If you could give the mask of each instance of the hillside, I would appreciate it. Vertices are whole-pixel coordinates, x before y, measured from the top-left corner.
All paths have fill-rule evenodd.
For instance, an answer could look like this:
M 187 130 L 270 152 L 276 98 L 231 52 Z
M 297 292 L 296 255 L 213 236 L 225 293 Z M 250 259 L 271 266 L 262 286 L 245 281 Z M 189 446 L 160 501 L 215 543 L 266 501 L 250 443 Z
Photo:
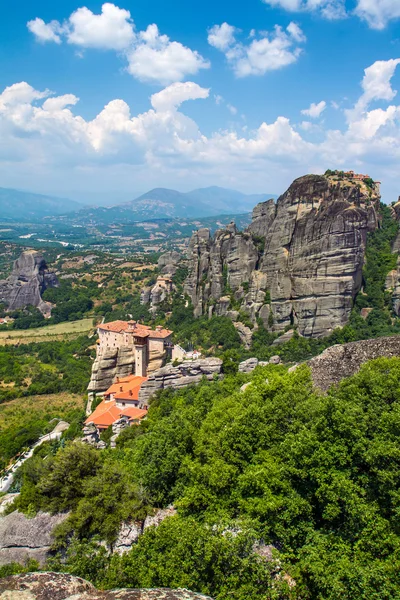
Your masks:
M 67 199 L 31 193 L 9 188 L 0 188 L 0 213 L 2 219 L 9 219 L 13 221 L 23 221 L 28 222 L 38 220 L 44 217 L 64 214 L 79 210 L 83 206 L 77 202 Z
M 214 186 L 185 193 L 165 188 L 156 188 L 151 190 L 131 201 L 108 208 L 100 207 L 91 207 L 85 208 L 73 215 L 75 222 L 83 224 L 88 222 L 109 224 L 114 223 L 130 223 L 136 221 L 142 221 L 183 218 L 187 219 L 212 217 L 247 213 L 251 211 L 255 203 L 275 197 L 275 195 L 261 194 L 247 195 L 237 191 Z

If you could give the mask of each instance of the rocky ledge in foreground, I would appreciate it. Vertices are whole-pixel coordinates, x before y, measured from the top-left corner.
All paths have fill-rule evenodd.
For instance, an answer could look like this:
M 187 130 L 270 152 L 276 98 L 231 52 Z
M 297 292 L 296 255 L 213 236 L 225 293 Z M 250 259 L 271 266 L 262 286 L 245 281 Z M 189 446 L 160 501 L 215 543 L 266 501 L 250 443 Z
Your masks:
M 308 361 L 312 374 L 312 378 L 315 386 L 323 391 L 327 391 L 331 385 L 337 384 L 343 379 L 351 376 L 358 372 L 362 364 L 374 359 L 385 357 L 388 358 L 400 356 L 400 336 L 384 337 L 337 345 L 328 348 L 321 354 Z
M 163 588 L 146 590 L 134 589 L 124 589 L 109 591 L 99 591 L 90 583 L 80 578 L 67 574 L 49 572 L 31 573 L 7 577 L 0 580 L 0 600 L 73 600 L 110 600 L 213 600 L 208 597 L 183 589 L 173 590 Z

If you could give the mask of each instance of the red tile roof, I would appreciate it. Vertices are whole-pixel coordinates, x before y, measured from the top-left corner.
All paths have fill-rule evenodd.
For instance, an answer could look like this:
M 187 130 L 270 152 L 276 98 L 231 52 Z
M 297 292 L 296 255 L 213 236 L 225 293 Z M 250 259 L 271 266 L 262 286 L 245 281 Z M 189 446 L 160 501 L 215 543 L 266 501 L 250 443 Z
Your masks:
M 117 407 L 115 401 L 109 401 L 103 400 L 96 408 L 94 412 L 85 420 L 85 424 L 91 423 L 93 422 L 98 428 L 107 428 L 123 416 L 127 416 L 130 421 L 140 421 L 146 416 L 147 410 L 134 407 L 123 407 L 121 408 Z
M 127 322 L 120 320 L 100 325 L 99 324 L 98 328 L 105 331 L 110 331 L 118 333 L 124 332 L 129 330 L 129 332 L 140 337 L 165 338 L 172 334 L 172 331 L 165 329 L 161 327 L 153 330 L 148 326 L 132 321 Z
M 131 375 L 121 379 L 110 386 L 104 394 L 105 398 L 113 394 L 115 398 L 119 398 L 122 393 L 127 399 L 138 399 L 138 394 L 141 386 L 144 381 L 147 381 L 147 377 L 143 377 L 134 375 Z M 128 395 L 131 390 L 133 395 Z

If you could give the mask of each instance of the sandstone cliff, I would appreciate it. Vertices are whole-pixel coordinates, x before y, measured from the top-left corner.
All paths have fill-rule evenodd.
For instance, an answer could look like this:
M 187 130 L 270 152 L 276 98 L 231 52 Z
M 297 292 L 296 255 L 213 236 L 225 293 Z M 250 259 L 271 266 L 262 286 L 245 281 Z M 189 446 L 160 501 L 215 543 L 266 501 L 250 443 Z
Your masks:
M 47 303 L 43 301 L 41 296 L 47 287 L 58 287 L 58 282 L 54 273 L 49 272 L 45 261 L 41 254 L 35 251 L 24 251 L 14 263 L 11 275 L 5 280 L 0 281 L 0 302 L 3 302 L 9 310 L 15 310 L 30 305 L 37 307 L 44 314 L 50 314 L 51 310 L 51 306 Z
M 191 298 L 196 316 L 207 313 L 228 314 L 232 304 L 238 305 L 255 322 L 260 317 L 265 325 L 274 332 L 281 332 L 295 325 L 302 336 L 317 337 L 327 335 L 335 328 L 344 325 L 348 320 L 354 298 L 361 286 L 367 232 L 375 229 L 378 225 L 377 209 L 379 202 L 378 189 L 370 188 L 366 183 L 344 178 L 308 175 L 295 180 L 275 204 L 272 200 L 259 204 L 254 208 L 252 223 L 244 233 L 238 232 L 233 224 L 211 237 L 209 230 L 202 229 L 194 233 L 189 246 L 189 274 L 185 283 L 185 292 Z

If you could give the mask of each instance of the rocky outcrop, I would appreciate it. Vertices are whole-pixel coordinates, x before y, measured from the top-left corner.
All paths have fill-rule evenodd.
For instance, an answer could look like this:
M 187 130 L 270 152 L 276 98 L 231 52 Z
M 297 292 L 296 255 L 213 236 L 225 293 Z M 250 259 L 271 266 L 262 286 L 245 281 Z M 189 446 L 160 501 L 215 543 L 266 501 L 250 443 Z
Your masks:
M 148 515 L 144 521 L 128 522 L 124 522 L 121 526 L 117 539 L 113 547 L 113 551 L 119 554 L 123 554 L 130 551 L 133 545 L 137 542 L 139 538 L 148 528 L 153 526 L 157 527 L 167 518 L 177 514 L 176 510 L 172 505 L 164 509 L 157 509 L 153 515 Z
M 14 263 L 11 275 L 5 280 L 0 281 L 0 302 L 4 303 L 9 310 L 13 310 L 23 308 L 30 305 L 38 308 L 44 315 L 50 315 L 51 311 L 51 305 L 42 300 L 42 293 L 49 287 L 58 287 L 58 281 L 54 273 L 49 272 L 45 261 L 41 254 L 35 251 L 24 251 Z
M 0 600 L 7 600 L 137 600 L 213 600 L 209 597 L 183 589 L 172 590 L 167 588 L 149 589 L 124 589 L 105 591 L 99 591 L 92 584 L 85 580 L 66 573 L 42 572 L 16 575 L 0 579 Z
M 15 562 L 24 564 L 27 560 L 32 559 L 36 560 L 43 565 L 47 560 L 52 542 L 51 535 L 55 527 L 67 518 L 68 514 L 61 514 L 51 515 L 46 513 L 40 512 L 33 518 L 28 518 L 23 514 L 17 511 L 13 512 L 0 518 L 0 565 Z
M 258 252 L 250 233 L 240 233 L 232 222 L 225 230 L 218 230 L 211 239 L 209 229 L 202 229 L 194 233 L 189 246 L 188 254 L 190 271 L 185 283 L 185 292 L 190 296 L 194 309 L 195 316 L 199 316 L 204 313 L 207 303 L 211 300 L 217 301 L 229 291 L 238 292 L 239 296 L 243 296 L 242 283 L 249 282 L 250 277 L 258 262 Z
M 174 275 L 178 268 L 178 266 L 181 261 L 183 257 L 179 252 L 175 251 L 170 251 L 161 255 L 158 260 L 158 267 L 163 275 L 164 274 Z
M 100 355 L 97 355 L 92 367 L 91 379 L 88 388 L 89 392 L 103 391 L 110 387 L 114 380 L 118 377 L 120 378 L 125 377 L 133 373 L 135 368 L 135 357 L 133 347 L 122 346 L 119 348 L 112 348 L 105 351 Z
M 351 376 L 358 372 L 362 364 L 366 363 L 367 361 L 382 357 L 400 357 L 400 336 L 392 336 L 354 342 L 342 345 L 336 345 L 327 349 L 321 354 L 308 361 L 312 374 L 312 378 L 315 386 L 324 392 L 332 385 L 337 384 L 343 379 Z
M 150 375 L 147 381 L 142 384 L 139 394 L 140 406 L 148 405 L 150 398 L 158 391 L 167 388 L 179 389 L 194 384 L 201 382 L 204 377 L 210 381 L 220 376 L 222 367 L 222 360 L 218 358 L 207 358 L 191 361 L 187 361 L 177 366 L 169 364 Z
M 211 238 L 209 230 L 202 229 L 194 233 L 189 246 L 189 274 L 185 283 L 185 292 L 190 296 L 196 317 L 203 314 L 230 293 L 230 297 L 238 303 L 254 322 L 260 318 L 268 329 L 279 333 L 291 326 L 297 326 L 300 335 L 311 337 L 324 336 L 348 321 L 354 298 L 361 286 L 367 232 L 375 229 L 378 225 L 377 211 L 379 200 L 379 190 L 368 187 L 364 182 L 344 178 L 308 175 L 297 179 L 275 204 L 270 200 L 255 207 L 251 224 L 245 233 L 238 232 L 234 225 L 219 231 Z

